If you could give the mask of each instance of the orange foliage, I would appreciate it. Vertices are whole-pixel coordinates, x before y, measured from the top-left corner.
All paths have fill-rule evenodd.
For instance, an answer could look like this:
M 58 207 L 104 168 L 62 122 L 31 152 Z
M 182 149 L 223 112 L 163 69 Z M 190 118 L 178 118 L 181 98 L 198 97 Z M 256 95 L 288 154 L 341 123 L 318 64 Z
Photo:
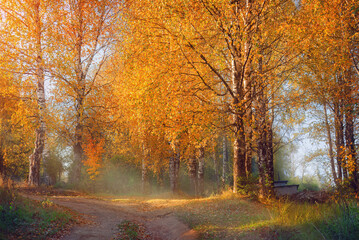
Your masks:
M 102 155 L 104 152 L 104 139 L 101 139 L 97 141 L 92 138 L 89 138 L 86 144 L 82 144 L 84 145 L 84 153 L 85 151 L 86 159 L 82 161 L 87 168 L 87 171 L 91 179 L 93 180 L 99 175 L 100 171 L 99 171 L 102 165 Z

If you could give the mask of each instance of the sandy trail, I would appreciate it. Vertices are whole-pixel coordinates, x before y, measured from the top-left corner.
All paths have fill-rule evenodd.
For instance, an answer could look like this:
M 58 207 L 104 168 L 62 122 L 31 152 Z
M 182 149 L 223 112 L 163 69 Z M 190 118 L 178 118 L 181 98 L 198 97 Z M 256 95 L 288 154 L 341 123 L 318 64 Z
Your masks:
M 66 207 L 85 215 L 86 218 L 94 223 L 92 224 L 74 226 L 70 233 L 62 238 L 64 240 L 82 240 L 113 239 L 118 231 L 118 226 L 123 220 L 134 221 L 144 225 L 151 239 L 157 240 L 196 239 L 196 233 L 181 222 L 170 212 L 161 209 L 153 211 L 143 211 L 140 204 L 134 203 L 130 204 L 128 203 L 114 202 L 88 198 L 81 196 L 55 196 L 51 197 L 46 197 L 58 205 Z M 45 199 L 45 197 L 31 195 L 27 195 L 27 197 L 37 200 Z

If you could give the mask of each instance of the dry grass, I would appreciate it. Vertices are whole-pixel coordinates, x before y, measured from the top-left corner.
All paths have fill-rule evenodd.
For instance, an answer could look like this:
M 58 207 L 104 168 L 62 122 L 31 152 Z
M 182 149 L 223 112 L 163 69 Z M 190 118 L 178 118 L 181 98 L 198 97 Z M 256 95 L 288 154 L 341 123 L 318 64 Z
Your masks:
M 169 198 L 166 196 L 162 196 L 155 198 L 114 198 L 112 201 L 131 204 L 136 204 L 144 211 L 163 210 L 169 212 L 174 212 L 180 219 L 186 223 L 193 229 L 200 233 L 201 239 L 263 239 L 263 227 L 267 226 L 271 220 L 269 211 L 265 205 L 260 203 L 229 192 L 223 194 L 206 198 L 186 199 Z
M 318 239 L 358 239 L 359 229 L 359 206 L 357 202 L 354 202 L 345 208 L 337 203 L 325 204 L 300 203 L 275 201 L 261 202 L 252 200 L 245 196 L 234 194 L 229 191 L 220 195 L 204 198 L 191 199 L 189 198 L 172 198 L 165 195 L 161 196 L 142 197 L 108 198 L 109 200 L 119 202 L 138 207 L 143 211 L 153 211 L 172 212 L 200 234 L 200 239 L 297 239 L 301 240 Z

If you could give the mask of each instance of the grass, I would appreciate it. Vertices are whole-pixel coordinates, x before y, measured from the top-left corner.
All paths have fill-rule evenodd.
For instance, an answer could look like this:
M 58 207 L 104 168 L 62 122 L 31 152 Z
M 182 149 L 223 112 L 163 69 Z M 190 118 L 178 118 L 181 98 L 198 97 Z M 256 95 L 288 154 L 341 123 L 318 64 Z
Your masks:
M 119 229 L 122 234 L 121 238 L 118 239 L 121 239 L 135 240 L 139 239 L 139 225 L 138 225 L 135 223 L 128 221 L 122 221 L 118 226 Z
M 113 238 L 116 240 L 142 240 L 153 239 L 153 238 L 146 230 L 146 229 L 143 224 L 136 222 L 125 220 L 118 225 L 118 230 L 117 237 Z
M 137 205 L 143 211 L 149 211 L 158 210 L 165 214 L 169 212 L 174 212 L 177 217 L 184 222 L 191 228 L 197 231 L 202 239 L 237 239 L 240 235 L 240 239 L 261 239 L 261 232 L 256 230 L 267 224 L 271 220 L 271 216 L 267 207 L 258 202 L 247 199 L 229 192 L 218 196 L 214 196 L 206 198 L 191 199 L 185 198 L 175 199 L 164 196 L 160 196 L 157 198 L 118 198 L 112 200 L 118 202 Z
M 357 200 L 319 204 L 273 201 L 265 203 L 261 203 L 229 191 L 212 197 L 191 199 L 182 195 L 175 199 L 169 193 L 156 196 L 138 197 L 131 196 L 118 198 L 114 196 L 102 196 L 107 200 L 120 202 L 129 206 L 136 207 L 143 211 L 160 211 L 164 214 L 172 213 L 199 233 L 201 239 L 301 239 L 305 240 L 318 239 L 327 239 L 350 240 L 359 239 L 359 205 Z M 0 189 L 0 239 L 6 239 L 10 236 L 17 239 L 23 236 L 27 236 L 22 239 L 47 239 L 58 234 L 70 220 L 71 215 L 58 209 L 49 199 L 39 202 L 30 201 L 22 198 L 8 189 Z M 145 227 L 139 223 L 125 221 L 119 224 L 119 239 L 148 239 Z
M 351 202 L 346 204 L 332 203 L 319 204 L 303 203 L 295 203 L 291 202 L 285 203 L 273 202 L 271 206 L 266 206 L 257 202 L 249 200 L 233 195 L 187 201 L 187 204 L 175 206 L 174 210 L 180 218 L 192 228 L 199 232 L 202 239 L 295 239 L 312 240 L 322 239 L 345 240 L 352 240 L 359 239 L 359 207 L 358 202 Z
M 33 201 L 24 198 L 17 194 L 15 191 L 8 188 L 0 188 L 0 239 L 6 239 L 10 238 L 21 239 L 47 239 L 54 236 L 66 228 L 66 227 L 72 220 L 72 215 L 55 205 L 49 200 L 47 199 L 41 202 Z
M 289 203 L 281 204 L 273 211 L 275 215 L 272 220 L 271 235 L 277 239 L 327 239 L 344 240 L 359 239 L 359 207 L 358 202 L 353 201 L 348 203 L 336 203 L 314 204 L 305 203 L 299 204 Z
M 243 239 L 260 239 L 260 233 L 255 231 L 256 230 L 266 224 L 270 219 L 270 215 L 267 208 L 255 202 L 234 196 L 222 196 L 203 199 L 197 199 L 190 201 L 184 205 L 176 206 L 174 210 L 179 218 L 186 222 L 189 226 L 200 233 L 201 238 L 206 239 L 233 239 L 240 236 Z
M 155 199 L 135 198 L 121 198 L 114 200 L 139 206 L 143 211 L 160 210 L 167 212 L 173 212 L 184 222 L 199 233 L 201 239 L 294 239 L 313 240 L 321 239 L 350 240 L 359 239 L 359 207 L 358 202 L 354 201 L 347 203 L 326 203 L 320 204 L 288 202 L 273 201 L 266 203 L 261 203 L 230 192 L 226 192 L 222 194 L 206 198 L 190 199 L 182 199 L 160 198 Z

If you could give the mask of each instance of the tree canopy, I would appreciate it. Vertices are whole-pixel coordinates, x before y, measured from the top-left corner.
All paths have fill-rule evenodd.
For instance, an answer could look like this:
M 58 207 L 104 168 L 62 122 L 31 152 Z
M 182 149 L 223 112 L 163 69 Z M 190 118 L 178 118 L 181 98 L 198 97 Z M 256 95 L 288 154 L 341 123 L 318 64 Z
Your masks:
M 262 196 L 273 196 L 275 173 L 287 176 L 291 161 L 284 160 L 292 155 L 285 152 L 297 148 L 289 131 L 300 125 L 306 115 L 309 119 L 319 119 L 318 124 L 312 126 L 312 134 L 326 143 L 325 158 L 331 169 L 328 182 L 358 191 L 357 124 L 359 61 L 358 53 L 359 29 L 359 6 L 356 0 L 315 1 L 267 0 L 252 1 L 203 0 L 187 1 L 153 0 L 129 1 L 107 0 L 63 0 L 59 1 L 35 0 L 0 0 L 0 134 L 0 172 L 3 178 L 13 177 L 28 178 L 29 184 L 40 185 L 40 176 L 46 177 L 48 171 L 55 182 L 58 173 L 66 172 L 65 178 L 76 185 L 88 181 L 96 182 L 106 178 L 106 169 L 115 167 L 115 162 L 120 159 L 141 173 L 143 191 L 147 191 L 153 178 L 160 183 L 167 181 L 172 191 L 179 191 L 180 172 L 189 176 L 191 192 L 197 195 L 205 194 L 205 180 L 208 173 L 218 187 L 221 174 L 224 185 L 230 185 L 234 192 L 246 191 L 254 178 Z M 71 157 L 69 162 L 63 162 L 65 154 Z M 231 173 L 227 171 L 229 157 Z

